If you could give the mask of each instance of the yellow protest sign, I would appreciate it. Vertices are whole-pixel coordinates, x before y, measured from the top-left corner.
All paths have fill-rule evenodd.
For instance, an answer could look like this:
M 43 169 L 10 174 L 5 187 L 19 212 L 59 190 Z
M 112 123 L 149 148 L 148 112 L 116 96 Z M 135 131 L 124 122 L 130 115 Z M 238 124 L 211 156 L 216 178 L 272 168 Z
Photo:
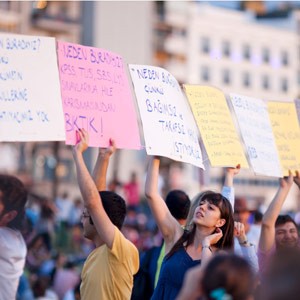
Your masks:
M 224 94 L 219 90 L 213 87 L 192 85 L 184 85 L 184 89 L 191 107 L 205 147 L 211 164 L 211 166 L 221 167 L 226 166 L 235 166 L 239 164 L 244 168 L 249 168 L 245 154 L 234 125 Z
M 300 170 L 300 131 L 298 122 L 296 109 L 294 103 L 284 102 L 268 102 L 268 110 L 271 122 L 273 132 L 275 139 L 284 176 L 288 175 L 288 171 L 290 170 L 294 173 L 295 170 Z

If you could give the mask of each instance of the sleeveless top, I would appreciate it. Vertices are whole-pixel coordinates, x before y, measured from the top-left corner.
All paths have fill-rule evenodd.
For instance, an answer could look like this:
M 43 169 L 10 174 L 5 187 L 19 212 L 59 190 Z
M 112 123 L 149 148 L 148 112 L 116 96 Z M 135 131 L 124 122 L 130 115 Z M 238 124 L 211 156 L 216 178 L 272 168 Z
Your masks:
M 162 263 L 161 270 L 157 285 L 152 296 L 151 300 L 174 300 L 177 296 L 182 286 L 183 282 L 184 276 L 187 270 L 195 266 L 200 264 L 201 260 L 194 260 L 189 256 L 184 247 L 182 247 L 177 251 L 169 258 L 165 257 Z

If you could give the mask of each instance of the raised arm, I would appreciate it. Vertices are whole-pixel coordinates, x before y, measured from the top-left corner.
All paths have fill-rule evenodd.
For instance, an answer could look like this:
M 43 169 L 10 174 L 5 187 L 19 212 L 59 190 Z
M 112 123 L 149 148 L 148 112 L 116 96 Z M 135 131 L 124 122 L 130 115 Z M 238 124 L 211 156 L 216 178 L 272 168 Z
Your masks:
M 83 153 L 88 147 L 88 134 L 86 130 L 82 129 L 78 131 L 79 141 L 73 148 L 73 155 L 75 163 L 77 174 L 77 178 L 79 186 L 83 199 L 85 208 L 87 209 L 92 218 L 94 225 L 101 240 L 103 242 L 110 248 L 112 248 L 114 238 L 115 230 L 113 223 L 111 222 L 104 209 L 102 203 L 99 193 L 93 180 L 87 168 L 83 158 Z
M 93 178 L 95 183 L 98 190 L 98 191 L 102 191 L 106 190 L 106 183 L 107 171 L 111 155 L 115 152 L 115 148 L 116 149 L 114 140 L 110 140 L 110 146 L 107 148 L 99 148 L 98 156 L 97 159 L 93 172 Z
M 255 247 L 253 244 L 249 243 L 248 239 L 246 235 L 245 228 L 244 224 L 239 222 L 234 222 L 234 235 L 238 240 L 239 243 L 241 247 L 242 255 L 248 262 L 251 266 L 253 271 L 256 273 L 259 271 L 259 267 L 258 258 Z
M 234 209 L 234 199 L 235 199 L 233 183 L 234 177 L 235 175 L 239 174 L 240 170 L 240 164 L 238 164 L 235 168 L 231 167 L 227 168 L 226 169 L 224 184 L 223 188 L 222 189 L 222 195 L 227 198 L 230 202 L 232 206 L 232 209 Z
M 166 254 L 169 251 L 182 234 L 183 230 L 180 225 L 176 220 L 171 214 L 165 202 L 161 196 L 158 191 L 158 185 L 159 169 L 160 161 L 158 157 L 151 157 L 148 168 L 145 186 L 145 192 L 149 206 L 160 230 L 164 238 L 166 245 Z
M 289 176 L 284 178 L 280 179 L 280 183 L 279 188 L 275 196 L 266 211 L 263 217 L 260 237 L 259 244 L 259 250 L 264 252 L 269 251 L 272 247 L 274 243 L 275 239 L 275 223 L 277 218 L 280 213 L 283 204 L 288 194 L 293 183 L 293 177 L 291 172 L 289 172 Z

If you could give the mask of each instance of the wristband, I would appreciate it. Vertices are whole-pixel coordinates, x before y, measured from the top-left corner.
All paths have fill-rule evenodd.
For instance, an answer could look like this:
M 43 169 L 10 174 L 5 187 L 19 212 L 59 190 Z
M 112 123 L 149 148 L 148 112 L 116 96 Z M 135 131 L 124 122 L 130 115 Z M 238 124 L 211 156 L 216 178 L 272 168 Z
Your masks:
M 248 244 L 248 240 L 246 239 L 245 241 L 241 242 L 239 242 L 240 245 L 244 245 Z
M 202 250 L 206 248 L 210 250 L 212 253 L 212 250 L 210 246 L 206 245 L 204 245 L 203 247 L 202 245 Z

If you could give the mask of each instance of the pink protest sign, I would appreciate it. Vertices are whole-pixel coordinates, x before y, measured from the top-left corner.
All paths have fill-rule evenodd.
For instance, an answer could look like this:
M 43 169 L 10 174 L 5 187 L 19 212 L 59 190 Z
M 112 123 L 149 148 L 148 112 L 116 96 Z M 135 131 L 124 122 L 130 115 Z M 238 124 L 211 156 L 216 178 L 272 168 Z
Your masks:
M 122 57 L 117 54 L 102 49 L 58 41 L 58 55 L 62 100 L 65 120 L 66 140 L 66 144 L 76 145 L 76 130 L 80 128 L 84 128 L 89 132 L 90 138 L 89 146 L 96 147 L 105 147 L 109 145 L 109 139 L 112 138 L 116 141 L 117 148 L 134 149 L 141 149 L 140 143 L 139 132 L 133 98 L 130 88 L 128 78 L 126 74 Z

